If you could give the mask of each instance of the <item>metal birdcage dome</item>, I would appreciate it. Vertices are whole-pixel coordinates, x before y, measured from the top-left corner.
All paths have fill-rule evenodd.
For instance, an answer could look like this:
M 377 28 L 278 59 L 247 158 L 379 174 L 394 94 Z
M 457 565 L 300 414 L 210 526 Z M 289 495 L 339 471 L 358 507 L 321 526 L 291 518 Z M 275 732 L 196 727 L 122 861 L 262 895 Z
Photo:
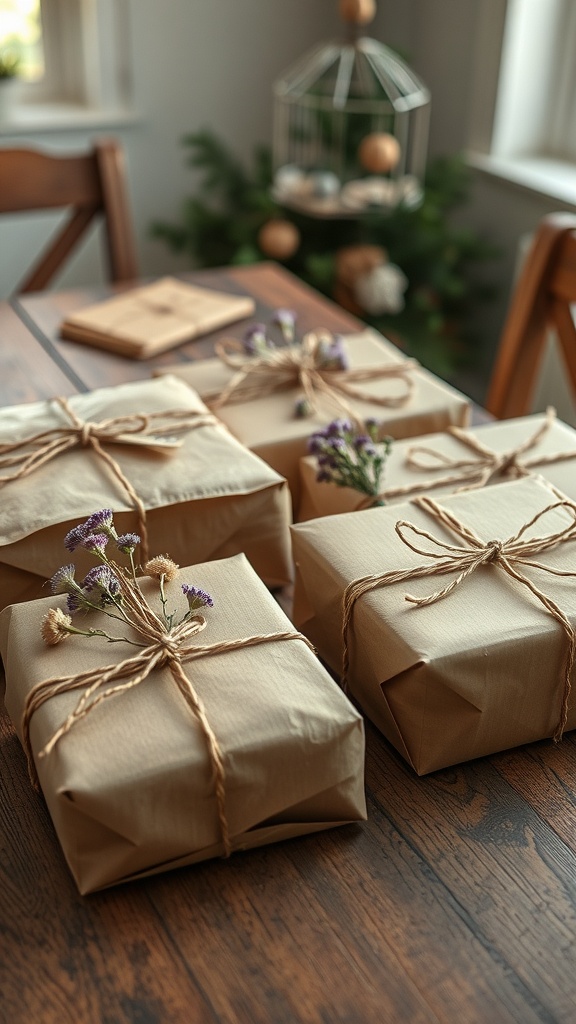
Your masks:
M 358 26 L 352 26 L 348 41 L 326 43 L 315 48 L 284 73 L 274 86 L 274 134 L 273 138 L 274 196 L 282 205 L 316 216 L 353 216 L 368 209 L 391 210 L 400 203 L 415 207 L 421 200 L 427 150 L 430 103 L 429 90 L 396 53 L 372 38 L 356 37 Z

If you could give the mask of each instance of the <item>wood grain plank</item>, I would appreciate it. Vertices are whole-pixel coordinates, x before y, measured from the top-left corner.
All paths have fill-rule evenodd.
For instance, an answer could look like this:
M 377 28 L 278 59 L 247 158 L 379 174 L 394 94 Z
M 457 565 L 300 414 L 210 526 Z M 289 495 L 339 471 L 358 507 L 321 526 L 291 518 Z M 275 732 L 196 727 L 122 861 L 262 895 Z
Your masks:
M 551 826 L 562 841 L 576 854 L 576 736 L 572 733 L 565 735 L 561 743 L 553 744 L 548 741 L 533 744 L 519 751 L 510 751 L 498 756 L 493 762 L 496 769 L 523 799 Z
M 488 758 L 418 779 L 396 756 L 384 761 L 373 749 L 369 756 L 369 776 L 376 801 L 408 842 L 412 842 L 436 872 L 486 945 L 513 973 L 515 983 L 543 1022 L 573 1021 L 576 1004 L 576 979 L 562 966 L 573 947 L 576 930 L 576 857 L 541 816 L 507 784 Z
M 84 899 L 78 894 L 63 857 L 43 799 L 32 790 L 28 781 L 24 756 L 8 717 L 0 714 L 0 1020 L 10 1024 L 52 1024 L 55 1020 L 66 1024 L 137 1021 L 141 1024 L 180 1021 L 213 1021 L 218 1020 L 188 964 L 182 960 L 164 923 L 159 919 L 144 885 L 119 888 Z

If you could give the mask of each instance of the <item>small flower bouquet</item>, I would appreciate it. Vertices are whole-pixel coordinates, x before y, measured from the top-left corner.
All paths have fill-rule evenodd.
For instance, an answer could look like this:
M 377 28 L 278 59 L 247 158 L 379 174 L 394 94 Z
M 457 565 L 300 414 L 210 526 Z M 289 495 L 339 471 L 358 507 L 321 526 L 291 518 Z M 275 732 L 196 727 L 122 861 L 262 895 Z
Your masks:
M 300 498 L 299 460 L 306 455 L 309 433 L 336 418 L 383 421 L 383 433 L 398 439 L 445 429 L 452 424 L 467 426 L 470 407 L 468 400 L 448 385 L 414 363 L 372 329 L 343 337 L 319 329 L 296 339 L 296 318 L 291 310 L 277 312 L 275 333 L 266 323 L 252 325 L 242 341 L 229 342 L 218 358 L 165 368 L 191 385 L 202 397 L 234 435 L 288 481 L 297 518 Z M 289 356 L 293 366 L 285 365 Z
M 6 706 L 29 758 L 31 779 L 41 786 L 71 871 L 82 894 L 133 878 L 365 818 L 363 720 L 315 657 L 308 641 L 294 628 L 242 554 L 181 570 L 169 556 L 152 557 L 139 575 L 134 557 L 139 537 L 117 532 L 111 511 L 104 508 L 68 532 L 65 546 L 76 555 L 88 552 L 97 562 L 82 576 L 72 562 L 61 567 L 51 578 L 52 597 L 8 607 L 0 614 L 0 648 L 6 672 Z
M 376 421 L 370 420 L 362 427 L 347 420 L 335 420 L 322 430 L 313 433 L 308 442 L 308 449 L 317 466 L 316 482 L 320 484 L 331 484 L 337 487 L 352 490 L 361 496 L 359 507 L 366 508 L 385 504 L 381 497 L 385 464 L 393 439 L 386 437 L 379 441 L 379 427 Z

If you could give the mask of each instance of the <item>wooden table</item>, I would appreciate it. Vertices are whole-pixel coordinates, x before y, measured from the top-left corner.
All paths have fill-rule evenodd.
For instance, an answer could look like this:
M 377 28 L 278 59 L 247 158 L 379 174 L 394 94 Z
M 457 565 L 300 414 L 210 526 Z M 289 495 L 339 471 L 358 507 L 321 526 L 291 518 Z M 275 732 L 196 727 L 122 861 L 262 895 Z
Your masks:
M 352 1024 L 488 1024 L 576 1022 L 576 747 L 571 734 L 558 746 L 545 741 L 418 779 L 370 724 L 367 728 L 368 821 L 148 879 L 84 898 L 75 892 L 43 801 L 28 785 L 23 754 L 5 716 L 0 721 L 0 1021 L 4 1024 L 124 1024 L 195 1024 L 201 1022 Z M 0 402 L 31 400 L 149 375 L 150 367 L 56 340 L 62 313 L 105 293 L 87 290 L 27 297 L 11 307 L 0 303 Z M 277 305 L 298 308 L 302 326 L 354 331 L 359 323 L 272 265 L 192 275 L 197 282 L 251 292 L 258 301 L 258 317 Z M 210 338 L 162 357 L 154 365 L 193 357 L 210 349 Z

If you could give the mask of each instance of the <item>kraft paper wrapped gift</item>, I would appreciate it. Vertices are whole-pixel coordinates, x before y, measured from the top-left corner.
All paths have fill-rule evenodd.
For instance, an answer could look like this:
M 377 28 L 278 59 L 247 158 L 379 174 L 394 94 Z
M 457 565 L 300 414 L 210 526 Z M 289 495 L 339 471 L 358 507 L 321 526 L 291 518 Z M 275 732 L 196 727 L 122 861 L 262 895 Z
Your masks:
M 547 413 L 485 424 L 465 430 L 457 427 L 419 439 L 394 442 L 387 458 L 382 481 L 381 496 L 386 504 L 395 504 L 425 493 L 437 496 L 515 479 L 525 474 L 540 475 L 569 497 L 576 500 L 576 430 L 556 419 L 553 409 Z M 314 456 L 307 456 L 300 461 L 301 482 L 300 521 L 357 510 L 361 506 L 365 508 L 365 496 L 355 490 L 317 481 L 317 462 Z
M 515 571 L 521 573 L 567 617 L 567 630 L 528 587 L 510 576 L 498 561 L 492 541 L 506 541 L 548 506 L 556 505 L 520 536 L 520 541 L 568 530 L 576 538 L 574 506 L 571 512 L 542 480 L 528 479 L 445 497 L 436 502 L 481 540 L 477 546 L 424 509 L 433 499 L 423 497 L 410 503 L 309 521 L 292 528 L 296 575 L 294 606 L 294 624 L 312 640 L 321 656 L 337 673 L 343 669 L 345 632 L 349 661 L 346 678 L 349 691 L 365 712 L 419 774 L 552 736 L 558 729 L 565 690 L 564 668 L 576 617 L 576 576 L 561 577 L 529 565 L 529 561 L 576 574 L 576 539 L 553 546 L 539 545 L 515 559 L 513 546 L 506 545 L 503 552 Z M 387 573 L 406 573 L 406 578 L 365 590 L 359 579 Z M 406 600 L 406 593 L 424 599 L 453 583 L 462 571 L 464 577 L 442 599 L 419 606 Z M 565 728 L 576 727 L 576 708 L 572 698 Z M 406 544 L 395 530 L 397 522 L 410 523 L 425 534 L 400 526 Z M 350 616 L 348 628 L 344 631 L 344 592 Z M 431 574 L 407 578 L 415 567 Z M 480 553 L 481 558 L 472 572 L 463 572 Z M 447 571 L 434 575 L 439 563 L 448 565 Z
M 132 497 L 105 459 L 112 458 L 145 507 L 150 551 L 169 551 L 179 564 L 228 556 L 244 551 L 268 586 L 284 586 L 293 576 L 289 537 L 290 497 L 285 481 L 239 443 L 208 412 L 198 396 L 179 380 L 166 377 L 97 390 L 68 399 L 69 413 L 55 401 L 16 406 L 0 410 L 0 445 L 25 441 L 42 431 L 56 431 L 43 441 L 59 443 L 59 436 L 76 445 L 22 478 L 0 484 L 0 606 L 44 596 L 43 583 L 62 562 L 64 536 L 67 530 L 101 507 L 113 509 L 120 532 L 142 533 Z M 103 455 L 82 445 L 70 415 L 93 424 L 127 415 L 126 430 L 141 426 L 144 413 L 153 417 L 146 432 L 122 435 L 126 444 L 102 440 Z M 1 463 L 13 456 L 0 448 L 0 478 L 22 468 Z M 179 431 L 175 410 L 191 417 L 192 429 Z M 21 450 L 26 454 L 36 449 L 30 443 Z M 140 548 L 135 556 L 146 560 Z
M 232 851 L 247 849 L 365 818 L 363 722 L 359 715 L 294 628 L 242 555 L 185 569 L 166 588 L 169 607 L 188 608 L 178 584 L 182 579 L 210 593 L 215 607 L 205 609 L 206 628 L 193 639 L 198 648 L 270 633 L 269 642 L 182 660 L 182 666 L 201 701 L 224 765 L 224 813 Z M 65 856 L 82 894 L 135 877 L 199 862 L 223 854 L 222 829 L 217 807 L 214 765 L 199 720 L 185 701 L 168 666 L 156 668 L 134 688 L 101 702 L 71 728 L 43 758 L 38 756 L 79 701 L 80 690 L 50 696 L 32 715 L 30 735 L 40 782 Z M 62 599 L 46 598 L 6 608 L 0 616 L 0 645 L 6 673 L 6 706 L 19 735 L 26 698 L 33 686 L 54 676 L 67 675 L 118 663 L 138 650 L 124 643 L 108 644 L 105 640 L 74 635 L 49 648 L 40 637 L 42 615 Z M 88 625 L 114 632 L 104 613 L 95 612 L 82 619 Z M 141 584 L 152 606 L 160 610 L 151 580 Z
M 247 402 L 230 402 L 217 408 L 217 414 L 241 441 L 287 479 L 291 490 L 295 512 L 298 508 L 300 487 L 299 459 L 307 453 L 307 440 L 311 433 L 337 416 L 346 415 L 336 405 L 319 400 L 317 414 L 299 419 L 294 416 L 295 401 L 301 393 L 301 389 L 287 389 Z M 423 368 L 417 366 L 410 372 L 413 388 L 406 402 L 394 408 L 354 399 L 350 403 L 359 419 L 373 418 L 382 422 L 381 432 L 397 438 L 410 437 L 444 429 L 451 425 L 467 426 L 471 408 L 468 399 Z M 401 365 L 408 361 L 398 349 L 371 329 L 345 338 L 345 346 L 352 370 Z M 172 373 L 189 383 L 208 404 L 230 383 L 233 373 L 219 358 L 166 368 Z M 362 382 L 361 389 L 369 394 L 394 401 L 407 394 L 405 378 L 385 378 L 380 380 Z
M 130 290 L 70 314 L 61 326 L 61 336 L 65 339 L 101 348 L 121 355 L 138 359 L 148 358 L 253 314 L 256 303 L 248 296 L 228 294 L 190 284 L 167 276 L 151 284 Z

